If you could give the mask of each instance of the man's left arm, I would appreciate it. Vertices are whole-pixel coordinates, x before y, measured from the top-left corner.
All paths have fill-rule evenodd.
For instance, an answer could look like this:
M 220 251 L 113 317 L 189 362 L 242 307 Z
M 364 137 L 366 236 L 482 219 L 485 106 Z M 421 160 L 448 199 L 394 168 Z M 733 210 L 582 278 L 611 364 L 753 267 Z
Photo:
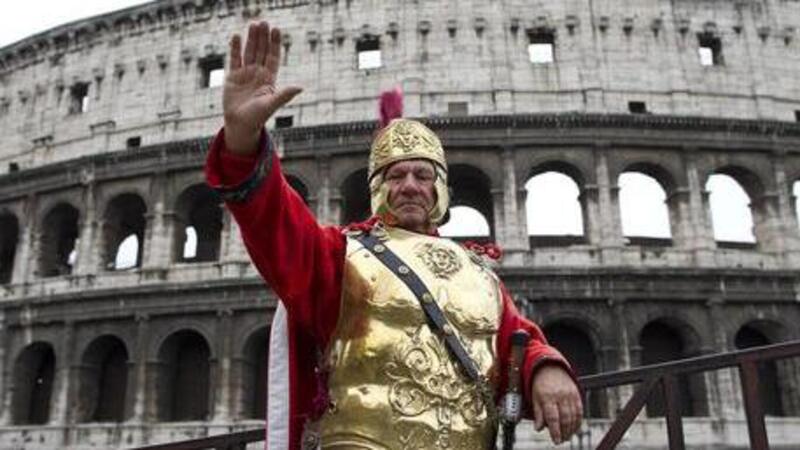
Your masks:
M 520 329 L 525 330 L 531 338 L 526 349 L 522 375 L 525 388 L 523 395 L 527 406 L 524 411 L 525 416 L 534 420 L 537 431 L 547 427 L 554 443 L 559 444 L 565 441 L 579 429 L 583 414 L 583 407 L 575 375 L 566 359 L 554 347 L 550 346 L 540 328 L 520 314 L 505 287 L 501 285 L 503 308 L 500 330 L 498 334 L 498 354 L 502 376 L 500 381 L 501 391 L 505 389 L 510 351 L 510 337 L 513 332 Z

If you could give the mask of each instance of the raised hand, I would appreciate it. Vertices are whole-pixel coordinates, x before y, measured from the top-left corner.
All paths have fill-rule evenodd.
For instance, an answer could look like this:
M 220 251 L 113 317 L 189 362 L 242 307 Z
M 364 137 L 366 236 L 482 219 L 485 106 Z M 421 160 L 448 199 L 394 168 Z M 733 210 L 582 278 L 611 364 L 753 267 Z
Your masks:
M 256 152 L 260 132 L 266 121 L 280 108 L 302 91 L 298 86 L 275 87 L 281 59 L 281 31 L 276 27 L 270 27 L 266 21 L 249 25 L 247 40 L 242 55 L 242 38 L 237 34 L 233 35 L 230 42 L 230 52 L 229 68 L 223 90 L 223 105 L 226 148 L 230 151 L 241 155 Z

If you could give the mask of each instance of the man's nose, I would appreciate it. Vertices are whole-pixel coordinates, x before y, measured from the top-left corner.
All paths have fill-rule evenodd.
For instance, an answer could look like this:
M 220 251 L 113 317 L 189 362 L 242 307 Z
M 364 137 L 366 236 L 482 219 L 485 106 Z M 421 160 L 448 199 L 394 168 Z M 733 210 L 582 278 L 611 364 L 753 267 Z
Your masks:
M 421 186 L 420 181 L 415 177 L 413 173 L 408 173 L 402 178 L 400 186 L 402 191 L 417 191 Z

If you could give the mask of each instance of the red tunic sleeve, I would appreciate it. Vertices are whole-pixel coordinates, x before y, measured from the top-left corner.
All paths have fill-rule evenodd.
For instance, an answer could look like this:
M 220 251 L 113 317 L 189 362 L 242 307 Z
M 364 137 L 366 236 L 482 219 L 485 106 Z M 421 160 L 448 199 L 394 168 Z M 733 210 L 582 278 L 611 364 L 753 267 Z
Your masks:
M 544 334 L 538 326 L 520 314 L 505 287 L 501 282 L 501 289 L 503 300 L 503 310 L 497 344 L 501 378 L 500 383 L 500 393 L 504 393 L 507 384 L 508 364 L 510 357 L 510 341 L 512 333 L 520 329 L 526 330 L 531 338 L 525 352 L 525 358 L 522 370 L 523 379 L 522 381 L 524 405 L 523 412 L 525 418 L 532 419 L 531 382 L 536 370 L 546 364 L 556 364 L 562 366 L 572 378 L 576 380 L 573 370 L 567 361 L 560 352 L 548 344 Z
M 256 268 L 285 305 L 291 317 L 302 329 L 309 331 L 323 347 L 328 341 L 335 325 L 339 312 L 342 275 L 346 250 L 346 238 L 338 227 L 321 227 L 300 196 L 292 189 L 283 176 L 278 155 L 274 153 L 265 157 L 272 159 L 266 164 L 264 178 L 242 202 L 227 202 L 226 206 L 238 223 L 245 246 Z M 262 154 L 239 156 L 226 151 L 224 143 L 224 129 L 214 139 L 208 152 L 205 170 L 208 183 L 217 188 L 237 185 L 253 173 Z M 260 144 L 261 152 L 270 151 L 267 133 L 263 132 Z

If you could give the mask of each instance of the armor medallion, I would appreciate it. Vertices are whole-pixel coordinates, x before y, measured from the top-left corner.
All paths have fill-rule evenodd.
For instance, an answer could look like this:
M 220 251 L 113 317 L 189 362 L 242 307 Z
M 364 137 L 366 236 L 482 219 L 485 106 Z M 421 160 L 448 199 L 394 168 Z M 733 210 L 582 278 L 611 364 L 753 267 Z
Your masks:
M 462 264 L 458 256 L 454 250 L 445 246 L 430 242 L 425 242 L 415 246 L 415 254 L 437 278 L 448 279 L 461 270 Z

